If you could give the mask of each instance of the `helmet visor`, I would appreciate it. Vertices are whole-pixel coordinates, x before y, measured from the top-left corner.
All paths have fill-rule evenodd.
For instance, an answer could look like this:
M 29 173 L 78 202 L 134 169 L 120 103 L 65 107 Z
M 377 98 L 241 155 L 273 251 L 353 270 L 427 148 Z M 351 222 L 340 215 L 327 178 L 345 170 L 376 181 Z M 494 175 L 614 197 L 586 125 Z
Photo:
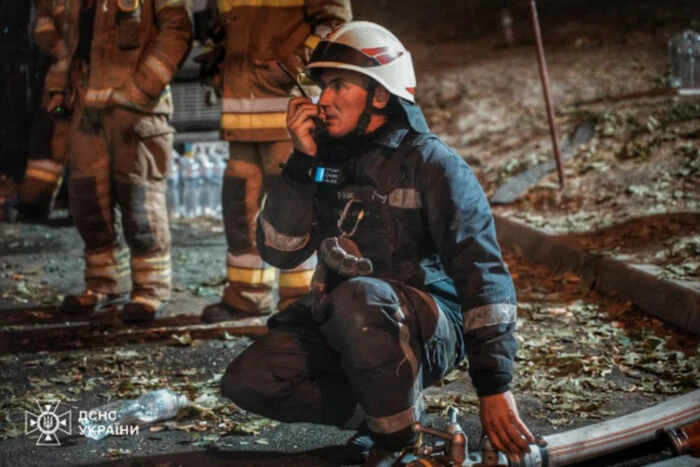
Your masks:
M 363 53 L 352 47 L 338 43 L 323 41 L 322 40 L 314 50 L 309 61 L 309 65 L 318 62 L 335 62 L 358 66 L 363 68 L 379 66 L 383 65 L 380 61 Z

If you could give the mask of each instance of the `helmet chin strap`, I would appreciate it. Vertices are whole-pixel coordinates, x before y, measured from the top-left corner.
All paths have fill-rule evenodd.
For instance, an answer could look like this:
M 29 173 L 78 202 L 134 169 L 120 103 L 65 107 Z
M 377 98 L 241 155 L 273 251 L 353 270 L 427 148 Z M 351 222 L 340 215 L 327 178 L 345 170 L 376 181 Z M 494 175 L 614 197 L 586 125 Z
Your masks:
M 364 135 L 371 119 L 371 115 L 383 112 L 379 109 L 375 109 L 372 104 L 378 84 L 377 80 L 369 79 L 367 86 L 367 96 L 364 109 L 359 118 L 356 127 L 350 132 L 349 136 L 359 136 Z

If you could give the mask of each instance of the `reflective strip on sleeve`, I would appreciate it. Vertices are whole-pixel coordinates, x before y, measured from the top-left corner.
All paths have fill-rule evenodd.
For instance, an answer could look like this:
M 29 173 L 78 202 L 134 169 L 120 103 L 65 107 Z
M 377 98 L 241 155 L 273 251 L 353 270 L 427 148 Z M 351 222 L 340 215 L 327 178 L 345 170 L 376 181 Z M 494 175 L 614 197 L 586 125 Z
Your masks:
M 109 88 L 105 89 L 88 89 L 85 98 L 86 104 L 91 103 L 105 103 L 109 100 L 111 95 L 113 92 L 113 88 Z
M 276 272 L 274 268 L 260 269 L 252 269 L 238 268 L 227 266 L 227 278 L 229 282 L 233 282 L 253 285 L 266 284 L 270 285 L 274 283 L 276 276 Z
M 310 239 L 310 235 L 308 234 L 302 237 L 294 237 L 285 235 L 277 232 L 271 224 L 261 217 L 261 222 L 265 237 L 265 245 L 269 246 L 280 251 L 287 251 L 291 252 L 300 250 L 307 244 Z
M 232 9 L 232 8 L 245 6 L 254 7 L 303 7 L 305 3 L 305 0 L 217 0 L 217 5 L 220 13 L 225 13 Z
M 312 277 L 314 273 L 314 270 L 309 270 L 305 271 L 280 272 L 279 281 L 279 288 L 296 288 L 309 287 L 311 283 Z
M 224 98 L 222 104 L 222 111 L 225 113 L 261 113 L 282 112 L 286 112 L 290 98 L 288 97 L 278 97 L 266 98 L 241 99 L 229 98 Z
M 222 114 L 221 125 L 223 129 L 256 129 L 279 128 L 286 128 L 286 111 L 279 113 L 246 114 L 242 113 L 226 113 Z
M 414 188 L 396 188 L 389 193 L 388 204 L 393 207 L 408 209 L 417 209 L 422 207 L 422 202 L 419 191 Z
M 47 32 L 56 31 L 56 27 L 54 22 L 52 18 L 46 17 L 40 17 L 37 21 L 35 28 L 35 34 L 39 34 Z
M 304 43 L 304 45 L 308 48 L 312 50 L 314 50 L 318 44 L 322 40 L 320 39 L 322 38 L 315 34 L 311 34 L 313 35 L 308 36 Z
M 151 55 L 144 61 L 144 65 L 148 67 L 161 81 L 164 84 L 168 83 L 172 77 L 172 72 L 162 61 L 155 57 Z
M 467 310 L 463 313 L 464 325 L 463 331 L 466 333 L 475 329 L 493 325 L 515 323 L 517 319 L 517 306 L 509 304 L 491 304 Z
M 157 0 L 155 10 L 157 14 L 166 8 L 185 6 L 185 0 Z

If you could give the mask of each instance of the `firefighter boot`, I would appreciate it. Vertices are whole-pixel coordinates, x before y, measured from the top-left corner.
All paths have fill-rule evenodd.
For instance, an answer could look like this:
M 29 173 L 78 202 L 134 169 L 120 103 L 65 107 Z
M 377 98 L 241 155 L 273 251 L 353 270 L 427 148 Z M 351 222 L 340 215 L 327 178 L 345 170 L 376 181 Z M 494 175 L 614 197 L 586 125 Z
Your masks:
M 165 308 L 165 303 L 158 300 L 151 300 L 143 299 L 139 298 L 132 298 L 129 302 L 125 304 L 121 311 L 121 317 L 124 322 L 149 322 L 161 316 Z
M 201 315 L 201 321 L 208 323 L 216 323 L 226 321 L 233 321 L 265 316 L 271 314 L 267 312 L 250 312 L 239 309 L 224 302 L 219 302 L 205 306 Z
M 105 311 L 117 307 L 127 302 L 128 294 L 110 294 L 93 291 L 88 289 L 84 292 L 79 294 L 69 294 L 65 296 L 59 308 L 62 313 L 73 314 L 89 314 L 98 311 Z

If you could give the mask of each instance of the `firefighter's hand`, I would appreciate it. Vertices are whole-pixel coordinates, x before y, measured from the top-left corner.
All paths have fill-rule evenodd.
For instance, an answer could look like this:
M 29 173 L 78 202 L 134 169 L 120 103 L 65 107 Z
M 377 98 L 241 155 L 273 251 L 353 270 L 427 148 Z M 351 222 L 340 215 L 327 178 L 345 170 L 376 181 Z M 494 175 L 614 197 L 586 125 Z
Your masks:
M 48 103 L 46 107 L 46 111 L 50 114 L 54 112 L 58 107 L 64 106 L 64 97 L 63 93 L 54 93 L 52 92 Z
M 280 87 L 291 84 L 292 81 L 288 75 L 282 71 L 278 65 L 276 60 L 265 60 L 255 59 L 254 62 L 255 67 L 261 70 L 268 81 L 275 86 Z
M 370 260 L 363 257 L 357 245 L 351 240 L 344 237 L 330 237 L 322 241 L 319 247 L 319 257 L 326 265 L 342 277 L 349 278 L 360 276 L 369 276 L 373 271 L 373 266 Z
M 521 457 L 530 452 L 529 444 L 533 444 L 537 441 L 520 418 L 512 392 L 508 391 L 504 393 L 480 397 L 480 417 L 484 432 L 496 449 L 505 453 L 511 461 L 515 461 L 514 456 Z
M 319 116 L 319 107 L 312 102 L 309 98 L 303 97 L 290 98 L 287 114 L 287 126 L 295 149 L 308 155 L 315 156 L 319 147 L 313 137 L 314 132 L 316 129 L 316 122 L 314 119 Z

